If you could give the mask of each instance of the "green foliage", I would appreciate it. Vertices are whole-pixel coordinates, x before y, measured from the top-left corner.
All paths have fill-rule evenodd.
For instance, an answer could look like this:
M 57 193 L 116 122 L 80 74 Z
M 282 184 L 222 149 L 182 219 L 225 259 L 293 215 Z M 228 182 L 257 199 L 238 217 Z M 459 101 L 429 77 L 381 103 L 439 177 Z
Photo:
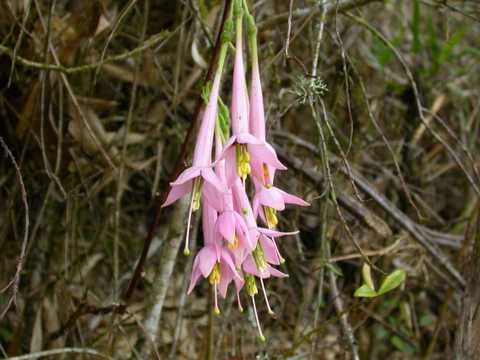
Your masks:
M 378 291 L 378 295 L 382 295 L 394 289 L 399 286 L 405 281 L 406 275 L 405 271 L 400 269 L 397 269 L 391 273 L 385 278 Z
M 404 270 L 398 269 L 389 274 L 383 281 L 378 291 L 376 291 L 374 283 L 371 277 L 371 273 L 370 266 L 365 263 L 362 269 L 362 273 L 364 284 L 357 289 L 354 294 L 355 297 L 375 297 L 380 296 L 396 288 L 402 284 L 405 280 L 406 274 Z
M 213 84 L 209 81 L 202 86 L 201 91 L 201 96 L 205 104 L 207 104 L 209 100 L 212 85 Z
M 224 141 L 228 139 L 230 136 L 230 114 L 228 106 L 225 105 L 221 98 L 219 98 L 218 118 L 223 138 Z
M 413 39 L 412 49 L 414 53 L 418 53 L 421 51 L 422 43 L 421 45 L 420 32 L 420 22 L 421 18 L 420 5 L 420 1 L 418 0 L 414 0 L 413 3 L 412 27 L 412 31 Z

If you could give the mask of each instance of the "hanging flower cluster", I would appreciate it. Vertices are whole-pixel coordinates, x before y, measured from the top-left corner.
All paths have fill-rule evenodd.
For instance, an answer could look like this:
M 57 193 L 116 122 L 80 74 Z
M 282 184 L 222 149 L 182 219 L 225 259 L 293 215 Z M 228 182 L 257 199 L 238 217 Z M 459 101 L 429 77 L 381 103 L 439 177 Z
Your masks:
M 195 257 L 189 290 L 189 294 L 201 276 L 208 279 L 214 290 L 214 312 L 219 313 L 218 294 L 225 299 L 228 286 L 233 282 L 236 289 L 239 309 L 243 311 L 240 299 L 240 292 L 243 288 L 251 299 L 260 338 L 264 340 L 256 308 L 255 297 L 258 293 L 257 278 L 260 283 L 269 314 L 274 314 L 268 301 L 264 283 L 265 278 L 288 276 L 275 267 L 284 262 L 275 241 L 277 237 L 293 234 L 297 232 L 280 232 L 275 229 L 278 223 L 276 212 L 284 209 L 286 204 L 309 206 L 307 202 L 274 186 L 275 171 L 287 169 L 279 160 L 273 147 L 266 142 L 264 108 L 258 60 L 256 28 L 245 2 L 235 0 L 232 12 L 225 25 L 217 68 L 198 134 L 193 157 L 192 166 L 183 171 L 171 185 L 171 190 L 163 206 L 168 206 L 186 194 L 191 194 L 184 254 L 189 255 L 189 235 L 192 213 L 201 208 L 204 245 Z M 234 31 L 235 35 L 235 55 L 231 96 L 231 137 L 227 140 L 229 129 L 225 130 L 225 108 L 219 96 L 223 67 Z M 249 95 L 247 91 L 243 58 L 243 36 L 242 31 L 244 16 L 247 24 L 251 62 L 251 79 Z M 247 194 L 247 179 L 251 180 L 255 193 L 251 203 Z M 212 150 L 216 156 L 212 162 Z M 267 227 L 258 226 L 259 221 Z

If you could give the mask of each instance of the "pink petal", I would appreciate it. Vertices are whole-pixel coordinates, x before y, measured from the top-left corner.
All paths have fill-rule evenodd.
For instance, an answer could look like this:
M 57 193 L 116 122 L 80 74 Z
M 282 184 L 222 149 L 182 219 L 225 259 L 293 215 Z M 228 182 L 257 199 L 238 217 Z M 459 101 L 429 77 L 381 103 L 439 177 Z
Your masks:
M 214 186 L 207 182 L 205 182 L 202 188 L 202 195 L 211 207 L 212 207 L 219 212 L 224 210 L 225 204 L 223 200 L 224 198 L 223 193 L 219 193 L 219 192 Z
M 232 272 L 235 277 L 241 278 L 237 271 L 236 270 L 235 266 L 231 257 L 227 250 L 224 248 L 223 247 L 221 254 L 221 259 L 222 263 L 226 264 L 227 266 Z
M 288 274 L 286 274 L 280 271 L 269 265 L 267 265 L 267 270 L 271 276 L 283 278 L 286 277 L 288 277 Z
M 203 168 L 201 171 L 201 175 L 205 181 L 209 182 L 212 185 L 221 193 L 228 193 L 228 189 L 222 182 L 214 172 L 211 168 Z
M 264 108 L 260 75 L 259 72 L 258 61 L 252 65 L 250 89 L 250 130 L 252 134 L 262 140 L 265 140 L 265 127 Z
M 222 298 L 226 297 L 228 287 L 230 283 L 233 279 L 233 275 L 232 275 L 230 270 L 223 264 L 221 266 L 221 274 L 220 281 L 218 285 L 218 289 L 220 294 Z
M 170 191 L 167 198 L 163 204 L 162 203 L 162 207 L 165 207 L 171 204 L 180 198 L 181 198 L 192 191 L 192 181 L 190 181 L 179 185 L 175 185 L 171 187 Z
M 235 147 L 233 146 L 228 149 L 228 150 L 225 154 L 225 170 L 227 185 L 228 186 L 230 187 L 235 181 L 238 178 L 236 162 L 236 154 Z
M 270 263 L 273 264 L 278 265 L 280 264 L 280 260 L 278 257 L 278 255 L 276 247 L 272 240 L 265 236 L 261 236 L 260 238 L 260 242 L 265 255 L 265 259 Z
M 257 231 L 267 236 L 272 237 L 278 237 L 291 235 L 295 235 L 299 233 L 299 231 L 287 232 L 282 232 L 270 229 L 264 228 L 257 228 Z
M 264 188 L 254 197 L 258 197 L 259 204 L 270 207 L 276 210 L 280 211 L 285 209 L 285 205 L 282 194 L 273 187 L 269 189 Z
M 232 244 L 234 243 L 235 231 L 235 220 L 234 213 L 230 211 L 225 211 L 219 216 L 217 220 L 216 225 L 218 231 L 222 236 L 225 239 Z
M 214 79 L 208 103 L 205 109 L 197 136 L 193 159 L 193 164 L 199 166 L 208 166 L 211 162 L 211 155 L 214 136 L 215 123 L 217 118 L 218 98 L 219 93 L 221 76 L 217 74 Z
M 252 159 L 254 158 L 258 161 L 262 161 L 266 164 L 271 166 L 279 170 L 286 170 L 287 168 L 279 161 L 275 151 L 268 143 L 264 143 L 260 145 L 250 144 L 248 145 L 250 154 Z
M 186 169 L 179 175 L 175 181 L 170 183 L 170 185 L 174 186 L 175 185 L 179 185 L 184 183 L 195 178 L 200 175 L 201 171 L 201 167 L 191 167 Z
M 296 196 L 288 193 L 280 189 L 277 189 L 281 194 L 283 198 L 285 203 L 289 204 L 293 204 L 301 206 L 310 206 L 310 204 L 299 197 Z
M 261 145 L 265 143 L 265 142 L 252 135 L 249 133 L 239 133 L 241 134 L 237 134 L 237 142 L 241 144 L 246 144 Z
M 189 295 L 195 286 L 201 274 L 201 272 L 199 268 L 199 260 L 198 256 L 197 256 L 194 261 L 191 278 L 190 284 L 187 292 Z
M 206 278 L 209 276 L 217 260 L 217 254 L 214 246 L 210 246 L 206 245 L 208 246 L 203 247 L 197 255 L 199 259 L 199 261 L 198 265 L 203 276 Z
M 244 261 L 242 265 L 244 271 L 255 276 L 260 277 L 260 272 L 256 265 L 254 260 L 252 256 L 250 254 Z
M 215 224 L 217 220 L 217 213 L 215 209 L 208 204 L 208 202 L 202 202 L 202 228 L 204 236 L 204 243 L 207 245 L 214 245 L 216 240 L 215 231 Z

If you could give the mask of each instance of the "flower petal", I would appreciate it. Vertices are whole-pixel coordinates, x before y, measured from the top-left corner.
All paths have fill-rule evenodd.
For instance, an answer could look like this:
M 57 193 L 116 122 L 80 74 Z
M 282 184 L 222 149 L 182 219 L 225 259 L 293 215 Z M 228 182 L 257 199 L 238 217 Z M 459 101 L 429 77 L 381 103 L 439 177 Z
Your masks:
M 252 159 L 254 158 L 259 161 L 263 161 L 264 163 L 273 167 L 279 170 L 286 170 L 287 168 L 279 161 L 275 151 L 268 143 L 264 143 L 259 145 L 251 144 L 248 145 L 250 154 Z
M 181 198 L 192 191 L 192 181 L 188 181 L 190 182 L 183 183 L 179 185 L 176 185 L 172 186 L 166 200 L 165 201 L 162 205 L 162 207 L 165 207 L 171 204 L 180 198 Z
M 259 232 L 267 236 L 274 237 L 278 237 L 291 235 L 295 235 L 299 233 L 299 231 L 286 232 L 282 232 L 270 229 L 264 228 L 260 228 L 255 229 Z
M 269 265 L 267 265 L 267 270 L 270 275 L 276 277 L 285 278 L 283 277 L 288 277 L 288 274 L 286 274 Z
M 264 235 L 260 235 L 260 242 L 265 255 L 265 260 L 266 258 L 267 262 L 272 264 L 279 265 L 280 263 L 280 259 L 279 259 L 277 251 L 276 246 L 273 241 L 273 240 Z
M 224 211 L 218 218 L 216 224 L 217 230 L 222 236 L 225 239 L 232 244 L 234 243 L 235 239 L 234 240 L 235 234 L 235 219 L 233 211 Z
M 169 184 L 173 186 L 175 185 L 179 185 L 184 183 L 195 178 L 200 175 L 201 171 L 201 167 L 190 167 L 186 169 L 177 177 L 178 178 L 174 181 Z
M 258 202 L 263 205 L 270 207 L 276 210 L 281 211 L 285 209 L 284 199 L 281 193 L 274 187 L 268 189 L 264 188 L 254 197 L 258 197 Z
M 209 182 L 212 185 L 221 193 L 228 193 L 228 189 L 209 166 L 208 168 L 203 168 L 201 171 L 201 175 L 205 181 Z
M 285 203 L 290 204 L 292 204 L 302 206 L 310 206 L 310 204 L 299 197 L 296 196 L 288 193 L 280 189 L 276 189 L 279 191 L 283 198 Z
M 199 262 L 200 260 L 197 255 L 194 261 L 192 271 L 190 284 L 187 293 L 190 294 L 195 286 L 201 274 L 201 272 L 199 268 Z
M 252 135 L 249 133 L 239 133 L 241 134 L 237 134 L 237 142 L 243 144 L 249 144 L 260 145 L 265 144 L 265 142 Z
M 205 182 L 202 188 L 202 197 L 205 198 L 206 202 L 212 207 L 219 212 L 224 210 L 225 204 L 223 200 L 224 196 L 224 194 L 219 192 L 216 187 L 207 182 Z
M 197 255 L 199 259 L 199 261 L 198 265 L 201 272 L 204 277 L 207 278 L 210 274 L 217 260 L 217 254 L 214 246 L 207 245 L 201 249 Z

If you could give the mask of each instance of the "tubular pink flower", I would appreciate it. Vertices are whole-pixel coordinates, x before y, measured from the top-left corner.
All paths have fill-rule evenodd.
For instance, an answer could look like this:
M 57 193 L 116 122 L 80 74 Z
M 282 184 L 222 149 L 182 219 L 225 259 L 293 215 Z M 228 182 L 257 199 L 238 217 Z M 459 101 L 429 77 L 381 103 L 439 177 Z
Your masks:
M 233 78 L 231 111 L 232 131 L 232 136 L 224 147 L 222 158 L 226 158 L 226 167 L 227 183 L 229 186 L 234 182 L 236 177 L 241 176 L 244 180 L 250 172 L 250 161 L 261 161 L 277 169 L 285 170 L 286 168 L 278 159 L 274 150 L 265 141 L 254 136 L 249 132 L 249 123 L 248 118 L 249 112 L 248 95 L 246 89 L 245 72 L 243 58 L 243 44 L 241 22 L 237 25 L 236 42 L 236 49 Z
M 184 254 L 189 256 L 189 237 L 192 212 L 199 208 L 203 182 L 207 183 L 214 187 L 218 193 L 224 193 L 228 191 L 226 187 L 220 180 L 212 169 L 211 156 L 214 132 L 217 113 L 219 90 L 220 86 L 221 72 L 217 72 L 212 87 L 209 100 L 203 115 L 194 151 L 192 166 L 183 171 L 174 182 L 171 183 L 171 189 L 167 198 L 161 207 L 165 207 L 171 204 L 188 193 L 192 193 L 190 203 L 188 216 Z M 204 192 L 203 195 L 207 198 L 210 196 L 215 196 L 216 192 Z M 212 203 L 217 201 L 217 197 L 209 199 Z
M 202 209 L 203 213 L 202 223 L 205 246 L 199 252 L 195 258 L 192 270 L 191 280 L 188 293 L 192 291 L 200 277 L 208 278 L 210 283 L 214 287 L 215 305 L 215 311 L 219 313 L 217 297 L 218 291 L 224 298 L 229 284 L 234 279 L 237 287 L 241 285 L 243 281 L 242 277 L 238 273 L 236 269 L 232 258 L 227 248 L 220 246 L 218 237 L 214 227 L 217 217 L 216 211 L 204 201 Z

